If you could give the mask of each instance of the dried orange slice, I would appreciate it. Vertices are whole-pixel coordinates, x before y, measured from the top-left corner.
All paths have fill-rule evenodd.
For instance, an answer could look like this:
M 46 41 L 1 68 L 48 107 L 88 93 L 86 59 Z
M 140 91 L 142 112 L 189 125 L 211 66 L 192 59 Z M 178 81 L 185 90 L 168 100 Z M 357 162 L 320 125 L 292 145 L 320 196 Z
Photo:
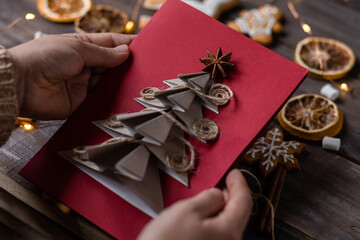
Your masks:
M 355 56 L 352 50 L 348 46 L 343 43 L 336 40 L 326 38 L 316 37 L 308 37 L 299 42 L 296 47 L 295 54 L 295 62 L 309 70 L 309 75 L 316 78 L 333 80 L 338 79 L 346 75 L 353 67 L 355 63 Z
M 125 26 L 129 19 L 127 14 L 115 8 L 109 6 L 97 5 L 90 10 L 83 16 L 75 21 L 75 30 L 79 33 L 97 33 L 106 32 L 123 33 L 125 30 Z
M 304 139 L 313 140 L 322 140 L 326 136 L 332 137 L 339 133 L 343 124 L 343 116 L 341 111 L 340 111 L 335 103 L 328 99 L 319 95 L 311 94 L 303 94 L 298 96 L 294 97 L 289 100 L 278 114 L 278 121 L 284 129 L 294 135 Z
M 40 13 L 43 17 L 49 20 L 57 22 L 72 22 L 76 19 L 84 15 L 92 6 L 92 0 L 38 0 L 37 6 Z

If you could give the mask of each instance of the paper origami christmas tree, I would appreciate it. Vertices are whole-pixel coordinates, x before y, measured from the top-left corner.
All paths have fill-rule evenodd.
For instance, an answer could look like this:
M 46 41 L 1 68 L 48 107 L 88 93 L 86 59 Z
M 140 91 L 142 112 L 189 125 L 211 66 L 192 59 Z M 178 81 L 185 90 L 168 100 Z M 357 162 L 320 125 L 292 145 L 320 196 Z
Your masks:
M 122 193 L 127 201 L 153 217 L 164 208 L 158 169 L 159 168 L 183 184 L 189 186 L 188 172 L 195 169 L 195 148 L 185 139 L 188 134 L 204 142 L 214 140 L 218 137 L 219 129 L 215 122 L 203 118 L 202 106 L 203 106 L 219 114 L 218 107 L 226 104 L 233 95 L 231 89 L 221 83 L 214 83 L 216 76 L 226 76 L 225 71 L 233 67 L 230 62 L 231 52 L 223 56 L 220 48 L 215 56 L 208 51 L 208 58 L 199 59 L 206 65 L 203 70 L 211 72 L 203 72 L 178 75 L 178 78 L 164 81 L 169 87 L 163 90 L 147 87 L 140 92 L 142 96 L 134 99 L 147 108 L 138 112 L 114 114 L 107 119 L 92 122 L 113 137 L 101 144 L 76 148 L 72 150 L 60 152 L 62 156 L 79 166 L 79 164 L 88 168 L 87 173 L 94 171 L 98 174 L 118 182 L 126 191 Z M 189 158 L 185 148 L 189 148 L 190 157 Z M 128 195 L 135 195 L 136 201 Z

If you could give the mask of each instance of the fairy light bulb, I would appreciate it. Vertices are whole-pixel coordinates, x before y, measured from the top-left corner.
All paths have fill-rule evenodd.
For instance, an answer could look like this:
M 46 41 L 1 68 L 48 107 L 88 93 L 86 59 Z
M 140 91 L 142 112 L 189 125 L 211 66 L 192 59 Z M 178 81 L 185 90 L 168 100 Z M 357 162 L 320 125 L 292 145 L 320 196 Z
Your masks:
M 310 34 L 311 36 L 312 33 L 311 28 L 308 24 L 304 23 L 301 25 L 305 33 Z
M 31 124 L 29 123 L 25 123 L 24 122 L 23 127 L 26 131 L 29 131 L 33 129 L 35 127 Z
M 26 20 L 31 20 L 35 19 L 35 15 L 32 13 L 27 13 L 25 17 Z
M 135 23 L 132 21 L 128 21 L 125 26 L 125 33 L 130 34 L 134 33 L 135 29 Z
M 35 127 L 35 126 L 32 121 L 34 120 L 27 118 L 18 117 L 16 121 L 16 126 L 25 130 L 25 131 L 29 131 L 34 129 Z
M 345 91 L 348 91 L 349 89 L 349 88 L 346 83 L 342 83 L 340 86 L 341 89 Z

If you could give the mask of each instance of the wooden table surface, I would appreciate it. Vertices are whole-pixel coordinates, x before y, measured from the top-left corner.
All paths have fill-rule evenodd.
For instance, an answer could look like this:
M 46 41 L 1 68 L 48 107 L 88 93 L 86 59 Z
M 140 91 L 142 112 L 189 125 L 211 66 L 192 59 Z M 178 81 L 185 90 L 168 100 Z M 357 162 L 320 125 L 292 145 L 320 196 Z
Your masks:
M 307 143 L 306 149 L 299 158 L 302 169 L 299 173 L 289 173 L 286 178 L 277 212 L 275 233 L 277 239 L 360 239 L 360 96 L 360 88 L 350 93 L 343 92 L 336 103 L 344 115 L 344 125 L 342 131 L 337 137 L 341 138 L 342 144 L 339 152 L 329 151 L 323 149 L 320 142 L 305 141 L 295 138 L 294 139 Z M 360 0 L 295 0 L 294 5 L 305 21 L 310 25 L 315 36 L 319 36 L 333 38 L 343 42 L 350 46 L 358 57 L 360 53 Z M 32 21 L 22 21 L 10 30 L 0 33 L 0 43 L 8 48 L 32 39 L 35 31 L 39 30 L 45 33 L 56 34 L 74 32 L 73 25 L 51 22 L 39 17 Z M 293 18 L 287 7 L 287 1 L 277 0 L 274 4 L 282 9 L 284 17 L 283 21 L 284 29 L 283 33 L 275 37 L 275 43 L 268 48 L 292 61 L 296 43 L 307 36 L 301 29 L 297 20 Z M 18 17 L 25 16 L 26 13 L 31 12 L 39 16 L 35 0 L 20 0 L 14 1 L 0 0 L 0 29 Z M 308 77 L 294 94 L 309 93 L 319 94 L 321 87 L 328 82 L 322 80 L 318 80 Z M 134 0 L 93 0 L 95 4 L 104 4 L 116 7 L 130 14 L 137 1 Z M 223 14 L 220 20 L 227 21 L 234 18 L 240 10 L 258 6 L 265 1 L 257 0 L 240 1 L 237 8 Z M 350 86 L 360 86 L 359 64 L 357 62 L 354 68 L 341 82 L 345 82 Z M 244 239 L 270 239 L 270 237 L 257 233 L 254 226 L 250 225 Z M 141 14 L 153 14 L 152 12 L 142 9 Z M 278 125 L 276 118 L 271 125 Z M 0 227 L 0 232 L 5 229 L 2 223 Z

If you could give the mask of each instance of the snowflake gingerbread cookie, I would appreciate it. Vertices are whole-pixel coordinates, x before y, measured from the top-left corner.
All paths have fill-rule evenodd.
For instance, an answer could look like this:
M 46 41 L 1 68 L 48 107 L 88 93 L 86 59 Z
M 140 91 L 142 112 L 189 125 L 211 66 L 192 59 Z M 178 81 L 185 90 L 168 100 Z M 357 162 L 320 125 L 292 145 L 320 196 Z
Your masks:
M 282 17 L 282 13 L 280 9 L 273 5 L 267 4 L 255 9 L 248 10 L 244 10 L 240 12 L 240 16 L 233 21 L 229 22 L 227 25 L 231 28 L 243 34 L 247 35 L 252 39 L 257 42 L 264 45 L 268 45 L 272 43 L 273 39 L 272 33 L 278 33 L 282 32 L 282 25 L 280 21 Z
M 233 8 L 234 7 L 238 5 L 238 0 L 201 0 L 203 1 L 195 0 L 181 0 L 184 2 L 202 12 L 216 19 L 218 19 L 222 13 Z
M 300 166 L 297 159 L 294 156 L 294 154 L 299 154 L 304 149 L 306 145 L 302 143 L 295 141 L 283 141 L 283 134 L 279 127 L 274 127 L 272 130 L 268 131 L 265 137 L 262 137 L 257 140 L 254 145 L 246 154 L 242 161 L 247 164 L 253 164 L 259 161 L 259 168 L 261 173 L 265 177 L 274 170 L 277 164 L 281 164 L 288 170 L 300 170 Z

